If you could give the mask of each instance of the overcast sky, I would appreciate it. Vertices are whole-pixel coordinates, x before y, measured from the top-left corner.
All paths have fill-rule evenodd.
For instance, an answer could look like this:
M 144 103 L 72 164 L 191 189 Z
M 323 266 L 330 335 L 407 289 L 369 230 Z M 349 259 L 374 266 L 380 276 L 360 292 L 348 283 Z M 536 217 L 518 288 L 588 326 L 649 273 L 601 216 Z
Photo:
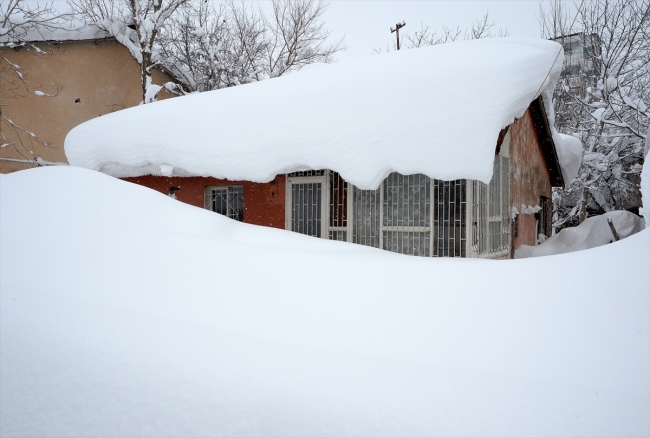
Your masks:
M 403 20 L 407 23 L 403 30 L 412 33 L 424 24 L 441 33 L 443 26 L 454 28 L 459 25 L 462 30 L 471 27 L 472 23 L 481 18 L 488 10 L 490 21 L 495 23 L 494 30 L 507 29 L 510 36 L 525 37 L 539 36 L 539 28 L 536 16 L 539 14 L 540 1 L 514 0 L 509 1 L 493 0 L 443 1 L 422 0 L 418 1 L 396 0 L 335 0 L 330 2 L 326 18 L 327 25 L 332 31 L 333 36 L 344 36 L 348 50 L 338 56 L 339 60 L 349 59 L 371 54 L 373 49 L 392 46 L 396 34 L 391 34 L 390 27 Z
M 539 26 L 536 18 L 539 13 L 540 1 L 536 0 L 330 0 L 325 19 L 327 26 L 332 32 L 332 38 L 345 37 L 344 43 L 349 49 L 336 57 L 341 61 L 371 55 L 374 48 L 384 48 L 388 45 L 392 46 L 395 35 L 390 33 L 390 27 L 401 21 L 407 22 L 404 31 L 411 33 L 419 29 L 422 23 L 441 33 L 443 26 L 454 28 L 459 25 L 463 31 L 489 11 L 490 22 L 495 22 L 494 30 L 507 29 L 510 36 L 523 37 L 539 37 Z M 264 10 L 270 6 L 270 0 L 256 0 L 248 3 L 259 4 Z M 66 0 L 53 0 L 58 9 L 67 9 Z M 38 0 L 26 0 L 30 3 L 34 3 Z M 220 0 L 209 0 L 216 4 Z M 569 6 L 574 3 L 568 0 Z

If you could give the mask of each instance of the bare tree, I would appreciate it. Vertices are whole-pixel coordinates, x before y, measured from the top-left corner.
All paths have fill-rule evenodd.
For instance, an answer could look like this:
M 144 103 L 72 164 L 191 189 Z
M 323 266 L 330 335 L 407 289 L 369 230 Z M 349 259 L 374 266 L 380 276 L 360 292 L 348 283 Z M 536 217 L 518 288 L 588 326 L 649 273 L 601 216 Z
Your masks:
M 334 54 L 344 48 L 341 41 L 329 43 L 330 31 L 325 28 L 322 18 L 327 6 L 318 0 L 274 0 L 271 15 L 265 15 L 260 9 L 255 9 L 235 0 L 228 0 L 217 8 L 205 3 L 188 3 L 179 9 L 179 13 L 164 28 L 160 48 L 165 63 L 179 78 L 183 78 L 187 88 L 193 91 L 205 91 L 248 83 L 282 75 L 314 62 L 331 62 Z
M 161 30 L 167 21 L 171 18 L 178 8 L 185 4 L 189 0 L 67 0 L 74 15 L 88 24 L 94 25 L 116 38 L 121 43 L 128 48 L 140 67 L 143 103 L 149 103 L 156 100 L 159 92 L 163 87 L 172 92 L 181 92 L 180 86 L 171 82 L 162 85 L 153 84 L 152 75 L 152 70 L 160 61 L 156 48 Z
M 554 224 L 556 228 L 581 222 L 589 215 L 620 209 L 636 209 L 640 205 L 639 176 L 643 161 L 643 147 L 650 119 L 650 1 L 600 0 L 586 0 L 573 21 L 561 1 L 554 0 L 548 10 L 542 9 L 539 19 L 542 35 L 562 43 L 565 50 L 565 67 L 554 94 L 556 125 L 559 131 L 579 137 L 586 148 L 578 177 L 567 184 L 565 190 L 555 190 L 554 202 L 556 213 Z
M 160 41 L 160 50 L 164 64 L 174 72 L 177 77 L 183 80 L 190 91 L 207 91 L 261 80 L 263 57 L 268 43 L 265 39 L 266 30 L 260 13 L 241 4 L 230 1 L 216 8 L 207 2 L 188 3 L 179 9 L 179 14 L 170 20 L 168 24 L 163 30 Z
M 270 39 L 265 58 L 265 73 L 270 77 L 278 77 L 291 70 L 297 70 L 308 64 L 320 62 L 330 63 L 335 53 L 344 49 L 342 39 L 334 43 L 328 42 L 331 32 L 325 28 L 322 18 L 327 9 L 327 5 L 320 0 L 273 0 L 273 14 L 266 22 L 270 35 Z
M 11 115 L 11 102 L 16 102 L 28 93 L 45 98 L 55 97 L 60 91 L 60 87 L 45 92 L 40 85 L 32 84 L 17 62 L 12 60 L 12 51 L 7 49 L 22 50 L 29 52 L 34 56 L 49 57 L 55 50 L 45 44 L 37 44 L 32 42 L 45 32 L 56 30 L 66 23 L 68 16 L 57 12 L 52 3 L 29 5 L 23 0 L 9 0 L 0 4 L 0 96 L 6 103 L 0 104 L 0 149 L 10 148 L 17 152 L 22 158 L 18 159 L 3 157 L 2 160 L 18 161 L 35 166 L 43 162 L 36 154 L 36 146 L 50 147 L 49 143 L 30 130 L 26 129 L 13 121 Z

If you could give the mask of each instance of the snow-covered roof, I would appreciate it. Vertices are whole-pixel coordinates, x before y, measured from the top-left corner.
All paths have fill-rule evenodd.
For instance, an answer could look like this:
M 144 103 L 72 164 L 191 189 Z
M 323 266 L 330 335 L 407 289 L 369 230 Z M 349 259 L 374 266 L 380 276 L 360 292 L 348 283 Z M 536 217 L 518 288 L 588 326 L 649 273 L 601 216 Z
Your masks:
M 563 54 L 559 43 L 538 39 L 504 38 L 462 42 L 371 56 L 346 63 L 312 65 L 288 76 L 236 87 L 182 97 L 119 111 L 87 122 L 73 129 L 66 138 L 65 151 L 70 164 L 97 170 L 119 177 L 153 174 L 191 175 L 263 182 L 273 179 L 276 174 L 308 169 L 333 169 L 359 188 L 376 188 L 392 170 L 404 174 L 423 173 L 431 177 L 446 180 L 469 178 L 489 182 L 492 173 L 495 145 L 499 132 L 523 114 L 531 102 L 542 93 L 549 94 L 562 68 Z
M 0 44 L 8 44 L 20 42 L 52 42 L 75 41 L 102 39 L 111 37 L 110 34 L 96 26 L 86 24 L 76 21 L 61 24 L 58 28 L 38 27 L 33 27 L 26 30 L 18 30 L 13 36 L 5 35 L 0 36 Z

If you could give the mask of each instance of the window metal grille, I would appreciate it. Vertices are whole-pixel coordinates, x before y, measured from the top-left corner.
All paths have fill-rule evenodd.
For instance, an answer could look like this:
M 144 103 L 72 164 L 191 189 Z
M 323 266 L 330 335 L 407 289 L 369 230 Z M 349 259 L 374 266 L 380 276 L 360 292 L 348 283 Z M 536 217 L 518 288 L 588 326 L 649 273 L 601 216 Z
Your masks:
M 303 234 L 316 237 L 321 237 L 322 211 L 322 182 L 293 182 L 291 186 L 291 230 Z
M 328 177 L 329 183 L 329 211 L 328 238 L 331 240 L 348 241 L 348 184 L 337 172 L 329 171 Z
M 383 249 L 404 254 L 419 256 L 429 256 L 431 235 L 430 220 L 431 182 L 430 178 L 422 174 L 410 175 L 403 175 L 393 172 L 383 181 L 382 220 L 382 239 Z
M 204 194 L 204 204 L 205 208 L 233 219 L 240 221 L 244 221 L 244 209 L 243 186 L 219 186 L 215 187 L 206 187 Z
M 445 181 L 433 180 L 433 256 L 442 257 L 466 257 L 466 229 L 467 187 L 466 180 Z
M 287 175 L 288 178 L 303 177 L 320 176 L 324 176 L 326 172 L 326 170 L 309 170 L 311 171 L 306 171 L 294 172 Z
M 510 252 L 510 224 L 509 220 L 510 210 L 510 167 L 509 158 L 501 155 L 497 155 L 494 162 L 493 175 L 489 185 L 474 180 L 472 184 L 472 214 L 473 218 L 472 229 L 472 248 L 481 257 L 495 257 L 504 255 Z
M 467 180 L 439 181 L 420 174 L 412 175 L 390 174 L 377 190 L 361 190 L 349 184 L 336 172 L 329 171 L 324 175 L 320 174 L 304 173 L 289 180 L 288 192 L 292 198 L 289 203 L 287 229 L 321 238 L 322 231 L 329 240 L 341 240 L 415 256 L 430 256 L 461 257 L 466 256 L 467 238 L 466 220 L 467 210 Z M 324 190 L 321 184 L 328 184 Z M 487 218 L 487 206 L 484 213 Z
M 355 187 L 352 190 L 353 203 L 352 222 L 353 220 L 352 235 L 352 242 L 376 248 L 380 248 L 380 232 L 381 202 L 380 189 L 374 190 L 362 190 Z

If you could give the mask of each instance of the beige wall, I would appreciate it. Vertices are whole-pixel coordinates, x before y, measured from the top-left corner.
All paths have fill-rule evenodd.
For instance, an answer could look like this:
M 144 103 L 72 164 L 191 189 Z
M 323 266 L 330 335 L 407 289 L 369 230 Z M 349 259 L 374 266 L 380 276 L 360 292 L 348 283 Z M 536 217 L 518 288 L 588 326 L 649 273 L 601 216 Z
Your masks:
M 0 95 L 0 104 L 4 104 L 2 112 L 16 124 L 34 133 L 49 144 L 47 148 L 35 143 L 30 144 L 28 135 L 21 136 L 28 150 L 33 148 L 34 156 L 19 146 L 20 152 L 11 146 L 0 149 L 0 174 L 32 167 L 34 164 L 7 161 L 1 158 L 24 160 L 38 157 L 50 162 L 67 162 L 64 152 L 64 138 L 72 128 L 90 119 L 128 107 L 138 105 L 142 99 L 140 76 L 138 64 L 125 47 L 113 39 L 91 41 L 74 41 L 55 44 L 39 44 L 40 49 L 48 51 L 46 56 L 36 56 L 24 48 L 17 50 L 5 48 L 0 49 L 0 53 L 13 63 L 18 65 L 30 87 L 53 95 L 60 89 L 57 97 L 42 97 L 26 92 L 21 84 L 17 90 L 21 97 L 11 98 L 6 95 Z M 172 79 L 159 71 L 154 71 L 154 83 L 161 84 Z M 4 135 L 19 144 L 16 134 L 8 129 L 7 124 L 3 123 L 2 128 Z M 163 90 L 160 99 L 172 96 Z

